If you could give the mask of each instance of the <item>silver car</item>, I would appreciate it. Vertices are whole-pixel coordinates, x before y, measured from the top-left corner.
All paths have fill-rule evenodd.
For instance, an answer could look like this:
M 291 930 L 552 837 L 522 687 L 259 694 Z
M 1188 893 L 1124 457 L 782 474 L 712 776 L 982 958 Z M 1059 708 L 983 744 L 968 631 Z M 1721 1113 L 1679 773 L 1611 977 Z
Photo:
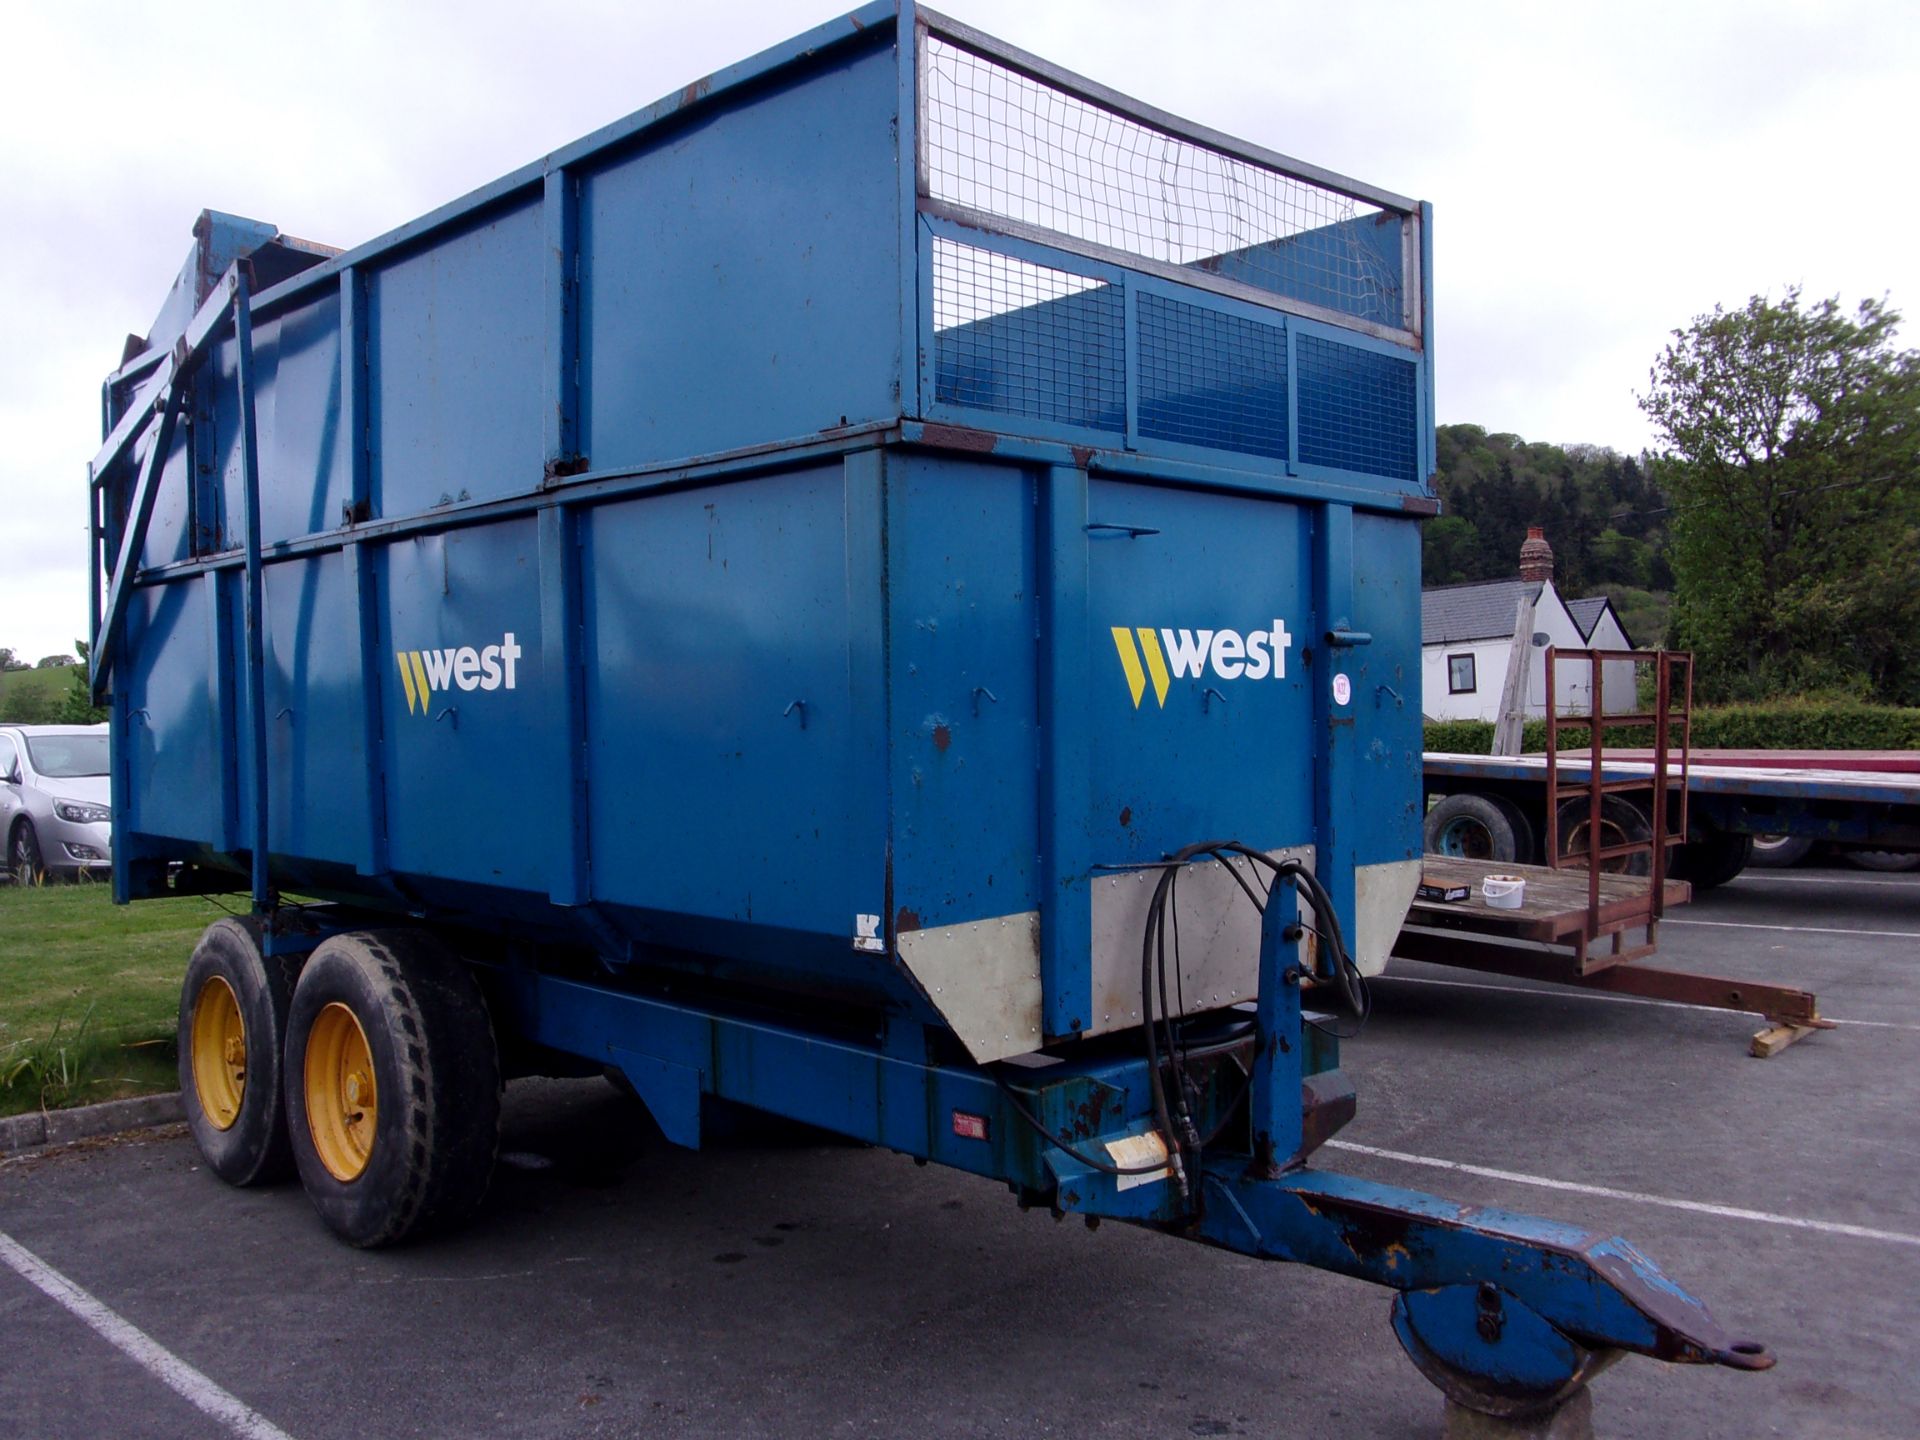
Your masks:
M 48 878 L 106 877 L 111 871 L 111 835 L 108 726 L 0 726 L 0 835 L 5 841 L 6 869 L 16 884 L 36 884 Z

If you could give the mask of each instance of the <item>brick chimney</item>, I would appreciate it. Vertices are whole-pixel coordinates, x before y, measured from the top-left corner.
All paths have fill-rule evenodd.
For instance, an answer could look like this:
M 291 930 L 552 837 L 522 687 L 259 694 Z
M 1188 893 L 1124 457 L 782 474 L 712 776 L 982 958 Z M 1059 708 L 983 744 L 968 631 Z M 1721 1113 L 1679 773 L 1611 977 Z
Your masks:
M 1523 580 L 1535 582 L 1550 582 L 1554 577 L 1554 554 L 1550 545 L 1545 538 L 1542 527 L 1535 526 L 1528 529 L 1527 536 L 1520 548 L 1519 574 Z

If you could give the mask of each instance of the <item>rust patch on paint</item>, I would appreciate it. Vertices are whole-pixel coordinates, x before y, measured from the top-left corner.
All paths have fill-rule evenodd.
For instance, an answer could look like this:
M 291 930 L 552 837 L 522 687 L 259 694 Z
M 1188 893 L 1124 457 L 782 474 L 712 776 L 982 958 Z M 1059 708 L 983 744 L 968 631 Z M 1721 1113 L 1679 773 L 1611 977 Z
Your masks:
M 934 727 L 932 734 L 932 741 L 936 750 L 943 753 L 951 746 L 951 731 L 949 725 L 941 724 Z
M 904 934 L 922 929 L 922 920 L 916 911 L 906 907 L 901 907 L 897 913 L 895 921 L 895 930 L 897 934 Z
M 963 427 L 933 424 L 923 426 L 922 434 L 924 441 L 931 445 L 972 452 L 989 453 L 996 449 L 999 437 L 995 434 Z

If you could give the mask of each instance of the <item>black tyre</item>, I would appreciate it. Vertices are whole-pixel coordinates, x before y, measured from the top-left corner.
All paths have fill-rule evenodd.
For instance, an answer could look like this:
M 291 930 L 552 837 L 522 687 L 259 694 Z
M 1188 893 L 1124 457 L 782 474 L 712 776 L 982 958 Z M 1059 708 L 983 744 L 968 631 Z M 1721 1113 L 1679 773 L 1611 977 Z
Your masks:
M 1764 868 L 1784 868 L 1796 864 L 1810 852 L 1815 842 L 1811 838 L 1779 834 L 1754 836 L 1749 864 Z
M 424 931 L 353 932 L 329 938 L 312 953 L 295 989 L 288 1027 L 286 1100 L 294 1158 L 308 1196 L 327 1225 L 346 1242 L 365 1248 L 384 1246 L 457 1224 L 479 1207 L 492 1175 L 498 1144 L 501 1092 L 498 1052 L 485 1001 L 470 968 Z
M 8 871 L 14 884 L 24 886 L 37 886 L 46 883 L 48 877 L 34 826 L 30 820 L 22 819 L 16 825 L 10 837 L 7 851 Z
M 1651 826 L 1639 808 L 1615 793 L 1602 795 L 1600 844 L 1603 849 L 1630 842 L 1644 843 L 1651 838 Z M 1558 842 L 1561 859 L 1583 861 L 1589 850 L 1589 802 L 1583 798 L 1562 803 L 1558 817 Z M 1603 860 L 1601 868 L 1604 873 L 1644 876 L 1651 874 L 1651 853 L 1645 852 Z
M 1505 809 L 1489 798 L 1470 793 L 1444 796 L 1427 813 L 1424 824 L 1425 850 L 1430 853 L 1484 861 L 1512 863 L 1517 855 L 1515 834 Z
M 287 1019 L 301 957 L 263 954 L 259 923 L 249 918 L 232 917 L 210 925 L 194 949 L 182 986 L 177 1023 L 180 1090 L 189 1128 L 210 1169 L 230 1185 L 249 1186 L 287 1178 L 293 1171 L 284 1104 L 282 1065 Z
M 1517 803 L 1505 797 L 1496 795 L 1487 797 L 1500 809 L 1514 835 L 1514 853 L 1511 858 L 1516 864 L 1536 864 L 1539 855 L 1537 838 L 1532 824 L 1522 807 Z
M 1687 880 L 1697 893 L 1715 888 L 1732 880 L 1746 868 L 1753 850 L 1752 835 L 1730 833 L 1710 828 L 1674 851 L 1673 868 L 1674 878 Z
M 1841 853 L 1842 861 L 1856 868 L 1887 873 L 1900 873 L 1920 868 L 1920 853 L 1877 850 L 1846 850 Z

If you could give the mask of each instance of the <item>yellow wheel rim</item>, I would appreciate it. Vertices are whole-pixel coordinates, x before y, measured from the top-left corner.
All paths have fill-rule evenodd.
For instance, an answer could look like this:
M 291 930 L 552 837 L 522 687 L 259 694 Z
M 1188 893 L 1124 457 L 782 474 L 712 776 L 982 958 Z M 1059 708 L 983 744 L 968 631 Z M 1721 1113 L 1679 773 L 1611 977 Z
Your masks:
M 246 1030 L 234 991 L 225 979 L 215 974 L 205 981 L 195 999 L 190 1032 L 191 1067 L 197 1099 L 208 1120 L 220 1131 L 228 1130 L 238 1118 L 246 1087 Z
M 344 1184 L 356 1180 L 366 1168 L 372 1149 L 377 1125 L 377 1090 L 370 1050 L 364 1030 L 351 1008 L 335 1001 L 325 1006 L 316 1018 L 308 1037 L 304 1069 L 306 1113 L 315 1151 L 329 1173 Z

